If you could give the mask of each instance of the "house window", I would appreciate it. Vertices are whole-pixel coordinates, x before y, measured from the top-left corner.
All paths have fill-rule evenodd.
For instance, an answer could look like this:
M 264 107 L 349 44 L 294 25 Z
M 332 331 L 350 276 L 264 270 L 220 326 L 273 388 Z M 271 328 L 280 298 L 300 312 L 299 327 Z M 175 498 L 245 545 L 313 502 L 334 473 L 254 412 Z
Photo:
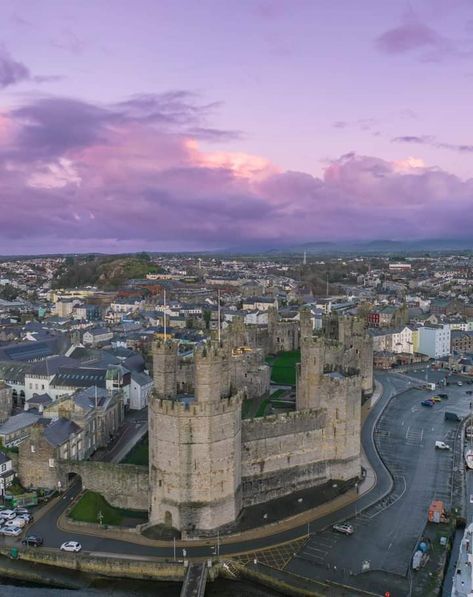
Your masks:
M 50 458 L 49 461 L 49 468 L 54 468 L 55 466 L 55 460 L 52 458 Z
M 6 464 L 2 464 L 1 466 L 1 470 L 3 473 L 6 469 Z

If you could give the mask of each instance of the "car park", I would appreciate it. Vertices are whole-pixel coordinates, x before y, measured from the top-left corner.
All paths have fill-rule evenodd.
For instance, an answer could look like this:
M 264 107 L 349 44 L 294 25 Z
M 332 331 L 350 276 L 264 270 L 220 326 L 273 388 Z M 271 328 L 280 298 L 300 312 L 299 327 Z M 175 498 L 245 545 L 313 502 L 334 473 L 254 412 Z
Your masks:
M 35 535 L 31 535 L 26 537 L 22 540 L 22 544 L 28 546 L 38 547 L 43 545 L 43 538 L 39 536 Z
M 332 526 L 332 529 L 337 532 L 347 535 L 352 535 L 354 531 L 353 526 L 347 523 L 337 523 Z
M 61 551 L 75 552 L 79 552 L 82 548 L 81 544 L 75 541 L 67 541 L 62 544 L 60 548 Z
M 432 400 L 428 399 L 421 401 L 421 405 L 427 407 L 432 407 L 434 406 L 434 402 Z
M 1 533 L 6 536 L 19 536 L 22 532 L 22 528 L 19 527 L 5 526 L 0 529 Z

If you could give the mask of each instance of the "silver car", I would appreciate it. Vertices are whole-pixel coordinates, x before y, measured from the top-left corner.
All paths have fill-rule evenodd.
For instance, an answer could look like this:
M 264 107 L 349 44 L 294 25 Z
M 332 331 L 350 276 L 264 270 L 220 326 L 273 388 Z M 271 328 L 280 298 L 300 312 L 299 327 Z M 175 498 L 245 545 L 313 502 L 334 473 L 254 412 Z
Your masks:
M 347 535 L 352 535 L 354 531 L 354 530 L 353 526 L 347 523 L 338 523 L 334 525 L 333 525 L 332 529 L 337 532 Z

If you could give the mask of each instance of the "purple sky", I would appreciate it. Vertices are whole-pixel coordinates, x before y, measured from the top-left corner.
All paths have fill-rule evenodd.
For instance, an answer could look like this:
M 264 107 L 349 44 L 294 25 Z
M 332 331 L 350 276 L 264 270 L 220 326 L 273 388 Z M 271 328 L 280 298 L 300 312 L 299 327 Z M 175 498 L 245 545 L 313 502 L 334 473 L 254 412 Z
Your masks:
M 411 238 L 470 236 L 473 223 L 473 3 L 469 0 L 358 0 L 211 0 L 67 0 L 2 0 L 0 14 L 0 253 L 83 251 L 179 250 L 340 239 Z

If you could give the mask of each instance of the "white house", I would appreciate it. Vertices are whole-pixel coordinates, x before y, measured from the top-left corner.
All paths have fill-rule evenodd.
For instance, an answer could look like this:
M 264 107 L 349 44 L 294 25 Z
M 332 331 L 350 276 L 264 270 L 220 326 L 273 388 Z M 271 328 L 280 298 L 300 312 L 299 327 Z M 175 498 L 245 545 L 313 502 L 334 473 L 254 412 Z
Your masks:
M 450 354 L 451 331 L 449 325 L 424 325 L 418 329 L 419 337 L 419 352 L 427 355 L 431 358 L 438 358 Z

